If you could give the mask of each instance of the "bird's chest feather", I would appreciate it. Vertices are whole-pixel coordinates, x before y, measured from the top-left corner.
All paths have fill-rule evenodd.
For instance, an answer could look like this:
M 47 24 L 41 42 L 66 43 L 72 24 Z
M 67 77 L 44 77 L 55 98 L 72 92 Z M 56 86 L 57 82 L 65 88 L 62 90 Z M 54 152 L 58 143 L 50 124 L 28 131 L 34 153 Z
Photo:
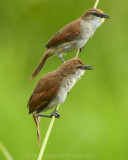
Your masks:
M 46 109 L 43 111 L 45 111 L 54 107 L 64 102 L 67 96 L 67 94 L 71 89 L 77 81 L 84 73 L 84 72 L 85 71 L 81 70 L 76 73 L 71 75 L 64 79 L 60 86 L 59 90 L 56 96 L 50 103 Z
M 84 73 L 84 71 L 82 70 L 80 71 L 76 74 L 74 74 L 70 76 L 69 77 L 64 79 L 60 87 L 58 94 L 56 98 L 58 98 L 59 102 L 62 103 L 65 101 L 67 94 L 72 88 L 77 81 Z
M 101 21 L 100 23 L 99 18 L 96 18 L 92 21 L 88 21 L 84 22 L 86 21 L 81 21 L 81 30 L 83 39 L 88 39 L 93 36 L 93 35 L 96 30 L 101 24 Z

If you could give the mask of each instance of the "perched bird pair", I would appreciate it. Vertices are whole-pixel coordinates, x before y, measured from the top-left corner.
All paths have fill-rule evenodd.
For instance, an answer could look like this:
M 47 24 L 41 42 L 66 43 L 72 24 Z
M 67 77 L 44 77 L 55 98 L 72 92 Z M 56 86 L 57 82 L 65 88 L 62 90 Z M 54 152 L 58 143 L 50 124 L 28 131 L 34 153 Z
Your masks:
M 105 18 L 109 18 L 111 16 L 106 15 L 102 10 L 96 9 L 88 9 L 82 16 L 76 20 L 70 23 L 63 28 L 54 36 L 51 39 L 46 46 L 46 51 L 41 61 L 31 76 L 31 80 L 32 79 L 37 76 L 40 71 L 44 65 L 48 58 L 56 54 L 63 60 L 64 64 L 62 65 L 55 71 L 48 73 L 41 78 L 40 79 L 37 84 L 30 98 L 28 103 L 29 111 L 30 115 L 32 113 L 37 127 L 38 141 L 39 145 L 40 143 L 39 118 L 40 117 L 50 117 L 50 119 L 53 115 L 57 118 L 61 117 L 60 116 L 59 113 L 55 110 L 49 115 L 42 115 L 41 113 L 53 108 L 62 103 L 65 101 L 67 94 L 71 89 L 79 78 L 84 74 L 85 70 L 91 70 L 93 66 L 84 65 L 84 63 L 79 59 L 77 57 L 79 53 L 83 48 L 85 44 L 88 40 L 91 36 L 92 37 L 96 29 L 103 23 Z M 64 60 L 62 56 L 64 52 L 70 52 L 74 50 L 78 50 L 77 53 L 76 57 L 66 62 Z

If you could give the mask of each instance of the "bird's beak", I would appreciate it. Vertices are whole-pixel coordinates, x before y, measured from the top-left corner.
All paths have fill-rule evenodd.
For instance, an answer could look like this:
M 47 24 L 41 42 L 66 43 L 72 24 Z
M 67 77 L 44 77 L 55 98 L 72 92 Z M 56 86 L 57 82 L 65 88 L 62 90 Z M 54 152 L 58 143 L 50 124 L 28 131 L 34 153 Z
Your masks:
M 110 16 L 109 15 L 103 14 L 102 13 L 101 18 L 108 18 L 109 20 Z
M 84 65 L 84 70 L 93 70 L 93 66 L 87 65 L 85 67 Z

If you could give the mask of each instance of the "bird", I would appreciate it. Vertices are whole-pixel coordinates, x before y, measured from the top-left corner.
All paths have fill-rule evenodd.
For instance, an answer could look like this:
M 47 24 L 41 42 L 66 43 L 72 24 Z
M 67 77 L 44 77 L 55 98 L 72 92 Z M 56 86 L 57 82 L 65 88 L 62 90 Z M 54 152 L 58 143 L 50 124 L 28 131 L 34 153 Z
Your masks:
M 105 18 L 109 18 L 111 16 L 104 14 L 104 12 L 102 10 L 93 8 L 94 9 L 88 9 L 84 14 L 74 21 L 68 24 L 58 31 L 50 40 L 47 44 L 46 46 L 46 50 L 43 57 L 35 70 L 32 74 L 30 78 L 30 80 L 37 76 L 47 60 L 49 58 L 54 55 L 58 55 L 58 57 L 62 59 L 63 62 L 65 62 L 62 56 L 64 53 L 71 52 L 75 50 L 78 50 L 76 57 L 78 56 L 79 52 L 83 49 L 85 44 L 88 40 L 91 36 L 92 37 L 97 28 L 104 22 Z
M 60 116 L 56 109 L 49 115 L 47 115 L 41 114 L 41 113 L 56 107 L 65 101 L 68 93 L 77 81 L 82 75 L 84 75 L 85 70 L 91 70 L 94 68 L 93 67 L 89 65 L 85 65 L 80 59 L 76 58 L 72 58 L 64 63 L 56 70 L 48 73 L 41 77 L 38 82 L 28 102 L 29 114 L 32 114 L 36 124 L 37 129 L 38 141 L 39 146 L 40 144 L 40 137 L 41 139 L 39 128 L 39 121 L 40 117 L 47 117 L 51 118 L 53 115 L 57 118 L 61 117 Z

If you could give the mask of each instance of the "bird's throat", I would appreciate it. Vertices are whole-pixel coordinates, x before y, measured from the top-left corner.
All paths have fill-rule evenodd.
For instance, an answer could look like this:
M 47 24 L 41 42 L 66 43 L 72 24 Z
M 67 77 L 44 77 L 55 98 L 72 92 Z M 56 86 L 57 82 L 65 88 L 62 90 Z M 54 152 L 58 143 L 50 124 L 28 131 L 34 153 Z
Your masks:
M 101 24 L 106 20 L 104 18 L 100 18 L 99 20 Z

